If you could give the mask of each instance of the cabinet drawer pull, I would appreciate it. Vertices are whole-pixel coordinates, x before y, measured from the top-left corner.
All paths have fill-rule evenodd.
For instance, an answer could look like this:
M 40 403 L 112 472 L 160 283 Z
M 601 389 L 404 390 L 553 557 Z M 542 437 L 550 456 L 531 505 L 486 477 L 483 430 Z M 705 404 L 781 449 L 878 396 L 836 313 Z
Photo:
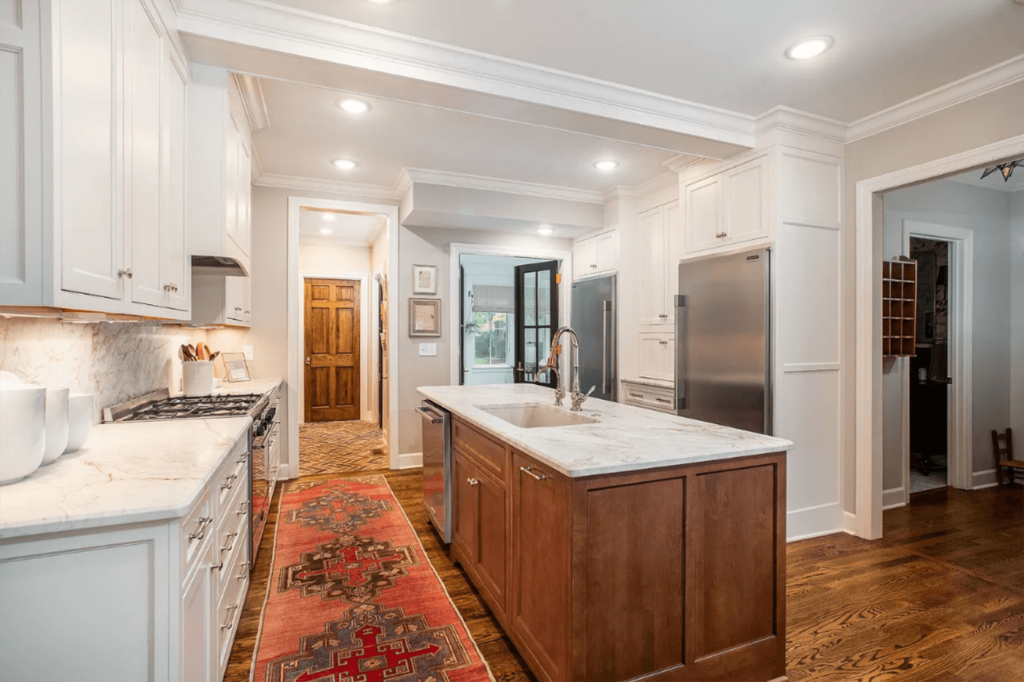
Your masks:
M 234 619 L 229 617 L 228 622 L 221 625 L 221 629 L 228 629 L 232 627 L 234 623 Z M 230 613 L 238 608 L 238 603 L 227 606 L 225 614 L 227 617 Z
M 210 569 L 213 570 L 221 570 L 223 567 L 223 561 L 220 562 L 215 564 L 211 564 Z
M 632 393 L 629 393 L 629 397 L 633 398 L 642 399 L 644 398 L 643 394 L 639 394 L 630 392 Z
M 728 236 L 726 231 L 721 231 L 723 232 L 716 233 L 715 237 L 718 238 L 723 238 L 727 236 Z
M 240 580 L 244 580 L 248 575 L 248 568 L 251 562 L 245 561 L 240 566 L 240 572 L 236 579 Z
M 662 345 L 667 345 L 668 343 L 668 341 L 666 340 L 659 340 L 659 343 Z
M 205 536 L 205 531 L 212 521 L 212 517 L 200 517 L 198 521 L 199 525 L 197 531 L 189 534 L 189 540 L 202 540 Z
M 471 486 L 475 486 L 479 485 L 479 480 L 478 480 L 474 478 L 467 478 L 467 483 Z
M 543 474 L 538 474 L 533 471 L 531 466 L 521 466 L 520 470 L 528 474 L 534 478 L 539 481 L 546 480 L 547 476 Z
M 666 314 L 659 314 L 659 318 L 666 318 L 669 316 Z
M 232 548 L 233 550 L 234 542 L 233 538 L 237 537 L 238 532 L 231 532 L 233 533 L 226 534 L 225 538 L 228 543 L 220 549 L 221 552 L 230 551 Z
M 655 398 L 656 401 L 662 403 L 668 404 L 672 404 L 673 401 L 669 399 L 663 398 Z
M 131 268 L 123 270 L 118 270 L 117 274 L 119 278 L 126 278 L 130 279 L 134 276 Z
M 237 311 L 242 311 L 242 308 L 240 307 L 235 307 L 234 310 Z
M 233 486 L 233 482 L 238 476 L 234 474 L 231 474 L 226 477 L 225 482 L 221 484 L 221 489 L 231 489 Z
M 247 513 L 248 500 L 242 500 L 240 506 L 240 510 L 235 514 L 239 515 L 243 515 Z
M 236 461 L 236 463 L 244 463 L 246 462 L 248 457 L 248 453 L 242 453 Z
M 590 267 L 592 269 L 596 269 L 597 267 L 597 265 L 595 264 L 591 264 Z

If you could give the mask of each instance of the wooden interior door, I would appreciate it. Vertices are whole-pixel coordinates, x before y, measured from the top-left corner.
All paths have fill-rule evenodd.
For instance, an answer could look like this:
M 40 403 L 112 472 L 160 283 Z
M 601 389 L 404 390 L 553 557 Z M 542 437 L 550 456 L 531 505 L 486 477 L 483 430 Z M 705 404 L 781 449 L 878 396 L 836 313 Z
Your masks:
M 360 282 L 356 280 L 305 279 L 305 418 L 306 422 L 353 420 L 360 418 Z

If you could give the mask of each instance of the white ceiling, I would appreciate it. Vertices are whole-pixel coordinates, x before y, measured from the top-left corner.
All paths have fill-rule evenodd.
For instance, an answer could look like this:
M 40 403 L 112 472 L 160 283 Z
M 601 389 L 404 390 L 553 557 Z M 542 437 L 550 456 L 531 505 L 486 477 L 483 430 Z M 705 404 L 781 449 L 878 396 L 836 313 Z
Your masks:
M 394 185 L 404 167 L 417 168 L 596 191 L 603 191 L 616 185 L 636 185 L 667 170 L 662 163 L 676 153 L 564 131 L 484 117 L 446 109 L 390 100 L 358 97 L 370 105 L 369 112 L 355 116 L 340 110 L 336 103 L 345 96 L 342 92 L 263 78 L 262 85 L 271 127 L 253 132 L 253 136 L 263 173 L 384 186 Z M 608 157 L 620 161 L 620 166 L 610 174 L 597 171 L 592 163 Z M 360 165 L 349 171 L 338 170 L 330 163 L 337 158 L 352 159 Z
M 273 0 L 278 4 L 623 85 L 750 115 L 783 105 L 848 123 L 1024 53 L 1024 8 L 1010 0 L 489 0 L 396 0 L 386 5 L 357 0 Z M 815 34 L 832 36 L 835 46 L 820 58 L 799 62 L 786 59 L 782 53 L 792 43 Z
M 299 217 L 300 237 L 350 246 L 371 246 L 373 239 L 385 225 L 386 219 L 381 216 L 301 208 Z M 320 231 L 325 228 L 331 230 L 331 235 L 326 235 Z
M 946 179 L 966 184 L 1013 193 L 1024 191 L 1024 166 L 1015 168 L 1009 180 L 1004 181 L 1001 175 L 997 172 L 992 173 L 982 180 L 981 176 L 984 169 L 977 169 L 946 178 Z

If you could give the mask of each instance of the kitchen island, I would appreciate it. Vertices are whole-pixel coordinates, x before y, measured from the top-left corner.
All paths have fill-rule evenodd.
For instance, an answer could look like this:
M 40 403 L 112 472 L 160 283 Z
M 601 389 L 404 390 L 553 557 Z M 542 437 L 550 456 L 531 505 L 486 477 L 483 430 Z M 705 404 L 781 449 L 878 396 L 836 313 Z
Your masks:
M 420 395 L 451 412 L 453 559 L 462 566 L 534 672 L 543 680 L 719 680 L 759 682 L 785 679 L 785 452 L 793 447 L 788 441 L 600 400 L 587 400 L 581 413 L 553 407 L 553 391 L 533 385 L 420 387 Z

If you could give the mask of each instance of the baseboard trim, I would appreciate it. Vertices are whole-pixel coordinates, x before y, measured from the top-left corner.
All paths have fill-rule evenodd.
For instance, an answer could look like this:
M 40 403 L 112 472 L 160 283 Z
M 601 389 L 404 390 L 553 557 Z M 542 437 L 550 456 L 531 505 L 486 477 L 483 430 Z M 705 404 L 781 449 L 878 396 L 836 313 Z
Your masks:
M 845 511 L 839 501 L 787 512 L 787 543 L 846 531 Z
M 401 470 L 422 467 L 422 452 L 418 452 L 416 453 L 412 453 L 400 454 L 398 458 L 398 465 L 396 469 Z
M 844 511 L 844 531 L 848 534 L 856 536 L 856 514 L 848 511 Z
M 883 495 L 882 499 L 883 505 L 882 507 L 883 511 L 903 506 L 906 504 L 905 497 L 905 488 L 901 485 L 900 487 L 886 490 L 883 490 Z
M 993 467 L 993 469 L 975 472 L 972 475 L 972 490 L 984 489 L 998 485 L 998 479 L 996 475 L 996 471 Z

